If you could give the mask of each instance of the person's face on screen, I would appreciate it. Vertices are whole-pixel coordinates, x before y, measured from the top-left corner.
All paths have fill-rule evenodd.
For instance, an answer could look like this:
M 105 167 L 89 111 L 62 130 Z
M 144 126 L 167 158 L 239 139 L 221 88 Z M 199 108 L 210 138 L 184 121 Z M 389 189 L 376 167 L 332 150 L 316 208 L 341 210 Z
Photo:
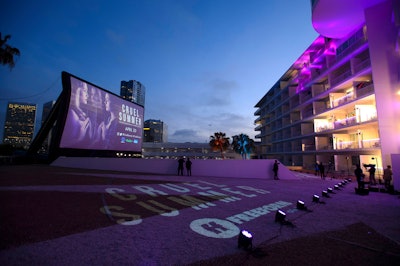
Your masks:
M 110 111 L 110 97 L 108 93 L 106 93 L 105 96 L 104 103 L 106 111 Z
M 92 87 L 90 91 L 90 98 L 92 102 L 93 103 L 94 103 L 96 99 L 96 94 L 95 96 L 96 91 L 95 88 Z
M 87 104 L 88 102 L 89 95 L 88 93 L 88 89 L 85 83 L 83 87 L 84 88 L 82 88 L 80 97 L 81 101 L 81 103 Z

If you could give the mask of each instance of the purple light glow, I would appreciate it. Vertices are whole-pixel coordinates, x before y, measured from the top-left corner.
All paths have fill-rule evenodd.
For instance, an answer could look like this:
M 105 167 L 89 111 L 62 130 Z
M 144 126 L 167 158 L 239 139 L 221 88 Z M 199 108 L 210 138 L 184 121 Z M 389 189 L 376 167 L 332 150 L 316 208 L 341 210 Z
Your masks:
M 342 38 L 351 33 L 351 32 L 365 21 L 364 16 L 364 9 L 372 6 L 384 1 L 385 0 L 363 0 L 353 1 L 343 0 L 329 1 L 320 1 L 313 7 L 312 14 L 312 25 L 316 31 L 325 36 L 332 38 Z

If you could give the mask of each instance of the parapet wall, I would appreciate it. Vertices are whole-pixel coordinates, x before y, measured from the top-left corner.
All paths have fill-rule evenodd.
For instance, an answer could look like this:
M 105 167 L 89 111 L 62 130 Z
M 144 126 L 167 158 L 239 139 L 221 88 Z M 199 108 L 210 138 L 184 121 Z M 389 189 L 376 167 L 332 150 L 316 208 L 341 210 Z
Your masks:
M 87 169 L 108 170 L 141 173 L 154 174 L 177 175 L 177 170 L 178 164 L 177 160 L 169 159 L 150 159 L 116 158 L 101 158 L 79 157 L 59 157 L 50 165 L 55 166 Z M 219 177 L 250 178 L 273 179 L 273 173 L 272 169 L 274 160 L 256 159 L 258 160 L 192 160 L 192 176 Z M 278 175 L 280 179 L 299 179 L 287 168 L 280 163 Z M 183 173 L 186 175 L 186 168 Z

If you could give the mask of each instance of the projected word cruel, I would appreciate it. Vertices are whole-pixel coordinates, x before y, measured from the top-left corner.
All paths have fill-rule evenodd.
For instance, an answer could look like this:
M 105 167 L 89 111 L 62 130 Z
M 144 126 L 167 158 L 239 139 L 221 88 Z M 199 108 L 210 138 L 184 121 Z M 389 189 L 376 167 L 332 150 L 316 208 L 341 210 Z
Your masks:
M 135 108 L 127 106 L 128 105 L 122 104 L 121 109 L 121 110 L 119 113 L 119 121 L 127 123 L 133 125 L 141 126 L 142 124 L 142 118 L 140 117 L 139 110 Z
M 99 210 L 114 220 L 119 224 L 126 225 L 135 225 L 142 222 L 142 218 L 141 213 L 150 211 L 152 213 L 167 217 L 179 216 L 179 209 L 189 207 L 197 211 L 217 206 L 217 202 L 226 203 L 230 203 L 242 200 L 244 198 L 252 198 L 258 195 L 271 193 L 265 190 L 248 186 L 237 186 L 233 188 L 228 187 L 203 181 L 199 181 L 196 183 L 182 183 L 178 185 L 170 183 L 156 184 L 151 186 L 145 185 L 130 186 L 129 189 L 125 188 L 114 187 L 106 188 L 106 194 L 120 201 L 120 204 L 106 204 Z M 151 197 L 153 199 L 140 199 L 141 196 Z M 181 193 L 181 195 L 176 195 L 176 192 Z M 170 195 L 171 192 L 175 194 L 174 196 Z M 192 195 L 185 194 L 190 192 Z M 140 192 L 136 195 L 134 192 Z M 125 209 L 122 205 L 127 206 Z M 199 196 L 193 195 L 194 193 Z

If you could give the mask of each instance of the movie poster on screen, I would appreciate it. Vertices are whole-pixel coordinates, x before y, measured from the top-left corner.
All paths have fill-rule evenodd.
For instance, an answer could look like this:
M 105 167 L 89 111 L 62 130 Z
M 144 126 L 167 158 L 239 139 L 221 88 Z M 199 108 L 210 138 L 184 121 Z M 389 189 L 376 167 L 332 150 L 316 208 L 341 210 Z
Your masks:
M 123 99 L 111 93 L 78 79 L 71 77 L 71 87 L 70 102 L 67 116 L 60 144 L 60 148 L 127 151 L 141 151 L 143 123 L 144 112 L 143 107 Z

